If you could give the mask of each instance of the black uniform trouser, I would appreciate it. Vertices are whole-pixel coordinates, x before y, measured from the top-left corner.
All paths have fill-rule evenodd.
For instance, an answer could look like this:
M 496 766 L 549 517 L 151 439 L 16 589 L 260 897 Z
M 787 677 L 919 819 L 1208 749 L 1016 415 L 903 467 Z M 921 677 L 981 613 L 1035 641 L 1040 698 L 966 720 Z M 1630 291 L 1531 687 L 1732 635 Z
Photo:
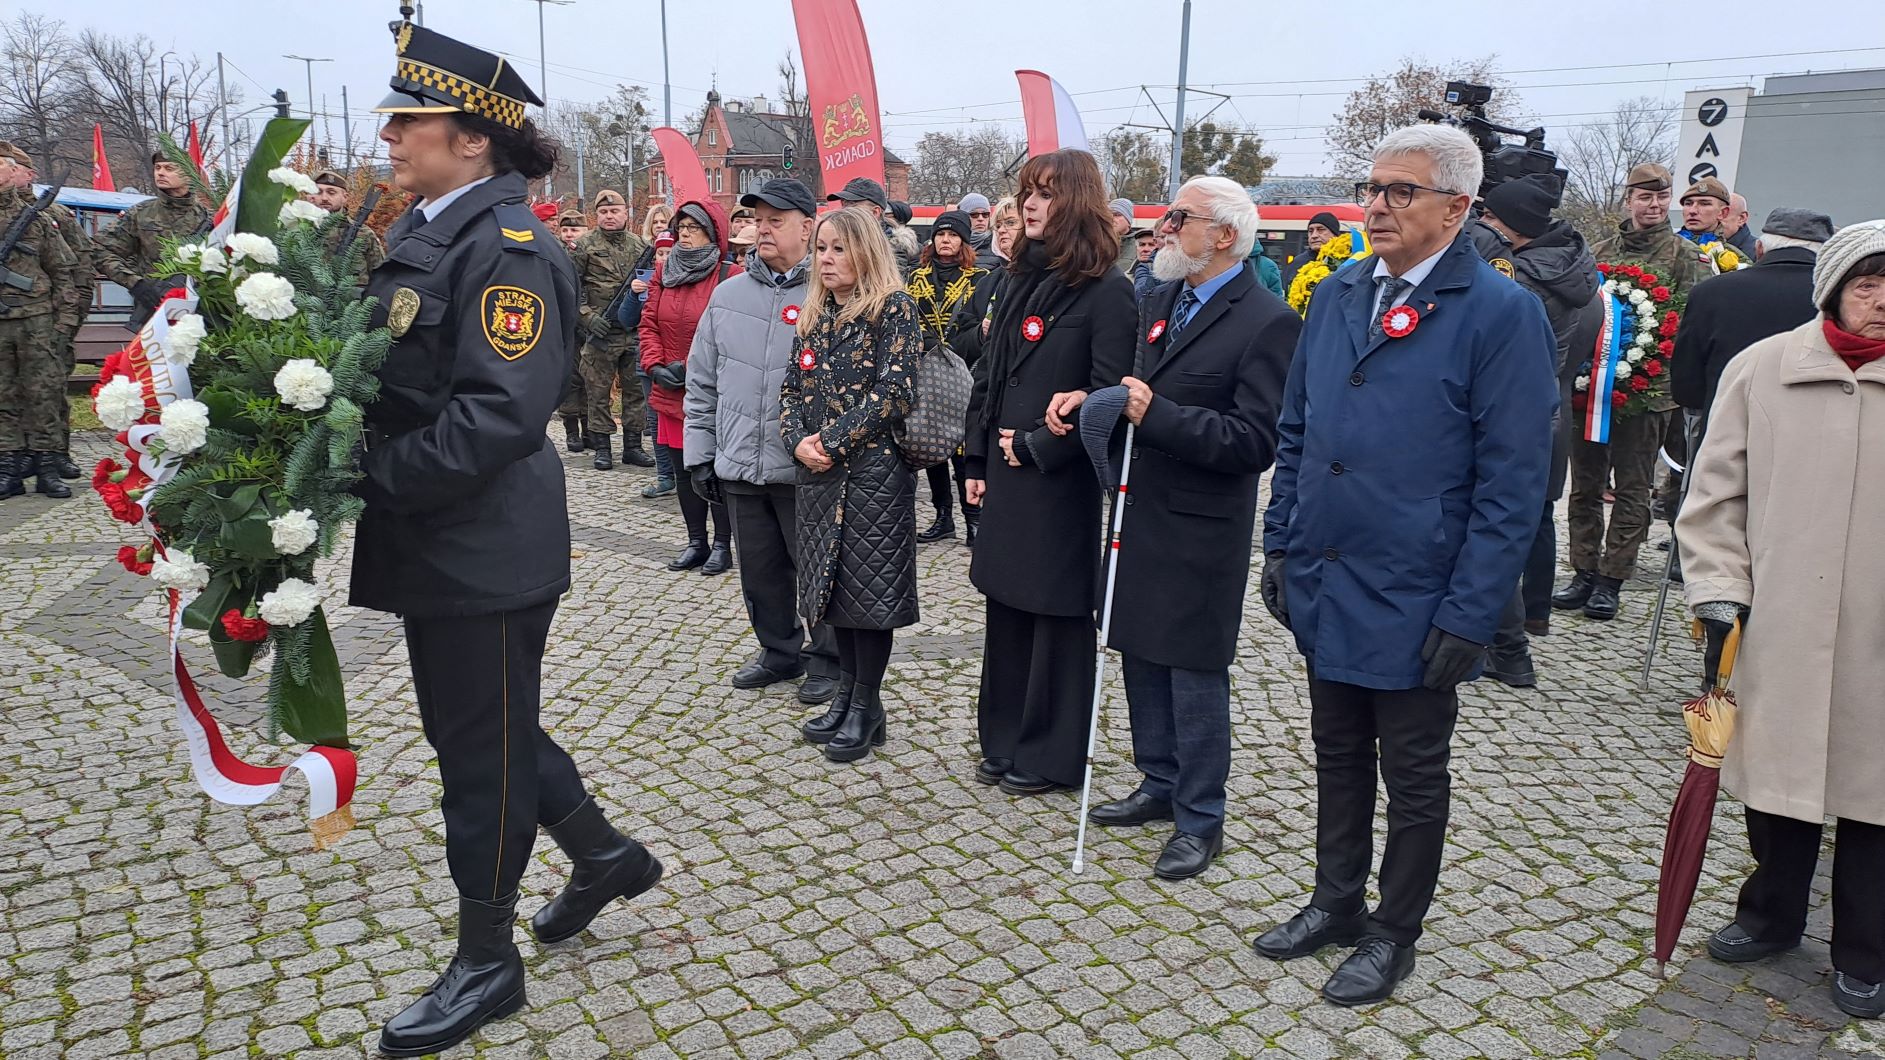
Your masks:
M 558 823 L 575 811 L 588 796 L 571 757 L 539 726 L 541 663 L 557 601 L 514 611 L 466 617 L 404 618 L 404 629 L 423 729 L 437 756 L 444 790 L 442 802 L 449 870 L 460 895 L 482 901 L 502 901 L 516 892 L 539 826 Z
M 1799 938 L 1806 926 L 1812 883 L 1819 862 L 1823 825 L 1748 808 L 1745 812 L 1750 849 L 1758 865 L 1740 890 L 1735 920 L 1746 932 L 1763 941 L 1792 942 Z M 1833 909 L 1831 958 L 1834 969 L 1873 985 L 1885 982 L 1885 903 L 1878 894 L 1879 881 L 1885 880 L 1885 827 L 1839 818 L 1835 834 L 1831 900 Z
M 1097 634 L 1091 616 L 1043 615 L 1012 608 L 990 599 L 986 601 L 984 662 L 978 701 L 978 725 L 983 757 L 1012 760 L 1014 768 L 1071 787 L 1082 783 L 1093 690 Z
M 966 517 L 972 514 L 979 514 L 979 507 L 968 503 L 966 493 L 966 479 L 964 473 L 965 458 L 959 451 L 944 462 L 929 467 L 925 472 L 930 489 L 933 503 L 939 519 L 952 516 L 952 504 L 950 481 L 952 468 L 956 485 L 955 500 L 959 501 Z
M 757 485 L 721 482 L 740 559 L 737 569 L 750 622 L 763 650 L 762 665 L 781 672 L 802 664 L 810 676 L 837 677 L 839 672 L 837 649 L 830 624 L 820 623 L 811 629 L 809 646 L 797 609 L 796 486 L 789 484 Z
M 1377 767 L 1388 792 L 1386 844 L 1379 876 L 1380 905 L 1370 914 L 1368 932 L 1407 946 L 1416 941 L 1435 892 L 1450 804 L 1450 742 L 1459 709 L 1456 690 L 1383 690 L 1310 679 L 1312 737 L 1315 745 L 1318 793 L 1316 885 L 1311 905 L 1342 916 L 1365 910 L 1365 887 L 1371 866 Z

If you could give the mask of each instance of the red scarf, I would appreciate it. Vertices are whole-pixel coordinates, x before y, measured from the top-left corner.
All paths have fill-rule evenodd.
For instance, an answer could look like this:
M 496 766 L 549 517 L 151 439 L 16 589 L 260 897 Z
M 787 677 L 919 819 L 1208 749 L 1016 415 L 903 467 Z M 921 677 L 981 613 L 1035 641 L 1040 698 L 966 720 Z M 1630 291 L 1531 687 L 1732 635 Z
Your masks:
M 1885 356 L 1885 340 L 1868 338 L 1847 332 L 1837 326 L 1831 318 L 1823 319 L 1823 332 L 1832 349 L 1855 373 L 1863 365 Z

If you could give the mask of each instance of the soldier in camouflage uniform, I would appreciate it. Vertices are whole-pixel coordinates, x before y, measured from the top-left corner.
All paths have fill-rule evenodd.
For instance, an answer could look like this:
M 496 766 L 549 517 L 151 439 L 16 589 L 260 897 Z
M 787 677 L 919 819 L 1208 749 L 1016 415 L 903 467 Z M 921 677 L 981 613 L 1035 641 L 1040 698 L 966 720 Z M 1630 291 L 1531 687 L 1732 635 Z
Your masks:
M 61 236 L 78 261 L 66 317 L 76 322 L 56 338 L 53 352 L 60 358 L 65 375 L 69 379 L 75 363 L 75 339 L 91 307 L 96 279 L 96 269 L 92 243 L 73 211 L 54 201 L 43 214 L 56 224 Z M 19 146 L 0 141 L 0 184 L 12 182 L 29 189 L 38 176 L 31 159 Z M 82 472 L 70 459 L 70 403 L 62 400 L 58 404 L 61 444 L 54 458 L 60 477 L 68 480 L 82 477 Z M 9 170 L 7 159 L 14 163 Z
M 1569 557 L 1575 572 L 1572 582 L 1552 596 L 1553 607 L 1562 610 L 1582 609 L 1587 617 L 1604 621 L 1615 617 L 1620 606 L 1620 586 L 1635 570 L 1639 551 L 1651 523 L 1651 496 L 1657 458 L 1675 402 L 1665 394 L 1647 412 L 1614 418 L 1607 445 L 1576 438 L 1571 455 L 1571 487 L 1568 505 Z M 1667 222 L 1673 180 L 1666 167 L 1647 162 L 1631 170 L 1624 191 L 1628 219 L 1593 248 L 1599 262 L 1637 264 L 1653 272 L 1677 300 L 1709 273 L 1693 245 L 1679 238 Z M 1613 474 L 1615 499 L 1606 532 L 1603 492 Z
M 579 278 L 580 314 L 579 336 L 585 340 L 578 359 L 585 397 L 586 444 L 594 450 L 593 466 L 601 471 L 612 467 L 611 438 L 616 426 L 611 407 L 611 392 L 618 385 L 622 396 L 623 463 L 639 467 L 654 467 L 654 459 L 643 446 L 647 406 L 636 371 L 639 362 L 638 335 L 621 327 L 609 311 L 618 295 L 633 277 L 636 264 L 648 246 L 628 229 L 629 209 L 621 193 L 605 189 L 593 199 L 598 224 L 577 241 L 571 257 Z
M 322 169 L 313 174 L 316 190 L 309 200 L 330 214 L 341 215 L 342 221 L 328 223 L 333 226 L 326 231 L 325 242 L 330 258 L 339 258 L 341 240 L 352 223 L 346 180 L 333 169 Z M 363 223 L 355 236 L 354 247 L 361 253 L 355 280 L 355 285 L 364 288 L 372 271 L 385 260 L 385 250 L 379 236 Z
M 78 319 L 73 299 L 79 262 L 50 216 L 43 212 L 35 218 L 0 266 L 32 284 L 28 291 L 0 282 L 0 498 L 23 494 L 25 477 L 36 476 L 38 493 L 59 499 L 72 496 L 57 469 L 57 453 L 61 445 L 59 406 L 64 403 L 67 368 L 55 349 L 60 337 L 76 330 Z M 34 200 L 30 188 L 8 182 L 0 191 L 0 233 L 6 232 Z M 6 164 L 9 170 L 17 165 L 9 151 Z
M 162 258 L 165 242 L 189 241 L 208 232 L 211 213 L 192 197 L 182 168 L 159 154 L 153 156 L 153 182 L 159 194 L 127 210 L 97 241 L 100 269 L 106 277 L 129 290 L 138 304 L 130 324 L 135 330 L 151 315 L 163 293 L 175 285 L 167 280 L 150 278 L 150 269 Z

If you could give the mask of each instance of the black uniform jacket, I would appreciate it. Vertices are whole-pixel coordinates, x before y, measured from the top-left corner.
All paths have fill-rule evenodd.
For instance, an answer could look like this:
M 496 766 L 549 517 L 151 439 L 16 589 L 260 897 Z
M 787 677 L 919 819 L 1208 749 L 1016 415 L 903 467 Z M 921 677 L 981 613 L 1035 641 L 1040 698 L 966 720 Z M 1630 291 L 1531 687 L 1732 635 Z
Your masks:
M 1706 413 L 1712 405 L 1721 376 L 1728 362 L 1756 341 L 1791 330 L 1815 317 L 1811 279 L 1818 253 L 1808 248 L 1784 247 L 1769 251 L 1752 267 L 1707 279 L 1690 290 L 1669 363 L 1671 395 L 1682 407 Z
M 1155 396 L 1136 430 L 1117 567 L 1109 646 L 1161 665 L 1201 670 L 1226 668 L 1234 659 L 1250 565 L 1259 480 L 1273 462 L 1282 391 L 1303 319 L 1258 282 L 1248 263 L 1204 304 L 1174 340 L 1169 324 L 1183 281 L 1154 286 L 1143 302 L 1133 376 L 1149 384 Z
M 389 231 L 387 260 L 371 276 L 367 292 L 378 300 L 373 323 L 392 326 L 395 342 L 379 373 L 381 396 L 367 411 L 368 440 L 358 492 L 368 503 L 357 530 L 350 601 L 357 606 L 414 616 L 466 616 L 513 610 L 555 599 L 570 586 L 569 527 L 562 466 L 544 432 L 570 376 L 578 305 L 573 267 L 559 241 L 523 206 L 526 184 L 522 175 L 509 172 L 469 190 L 428 223 L 415 207 Z

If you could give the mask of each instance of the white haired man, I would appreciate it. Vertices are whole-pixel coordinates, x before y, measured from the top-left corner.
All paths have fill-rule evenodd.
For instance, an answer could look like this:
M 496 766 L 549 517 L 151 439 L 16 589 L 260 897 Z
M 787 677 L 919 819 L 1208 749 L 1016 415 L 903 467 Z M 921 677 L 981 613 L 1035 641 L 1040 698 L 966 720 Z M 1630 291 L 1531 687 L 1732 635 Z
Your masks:
M 1278 426 L 1278 449 L 1264 536 L 1263 602 L 1294 637 L 1307 662 L 1318 786 L 1315 893 L 1300 914 L 1254 940 L 1258 953 L 1283 961 L 1335 944 L 1357 946 L 1322 988 L 1326 1000 L 1348 1006 L 1383 1001 L 1413 969 L 1416 942 L 1436 887 L 1450 803 L 1449 746 L 1458 711 L 1457 684 L 1475 678 L 1524 565 L 1543 507 L 1551 454 L 1556 342 L 1540 301 L 1481 259 L 1463 228 L 1483 174 L 1480 151 L 1464 133 L 1446 126 L 1422 125 L 1391 132 L 1375 149 L 1370 177 L 1356 187 L 1376 259 L 1337 273 L 1317 287 L 1290 370 Z M 1377 763 L 1388 792 L 1387 839 L 1379 877 L 1380 904 L 1370 913 L 1364 899 L 1371 862 Z
M 1230 673 L 1240 630 L 1260 477 L 1274 461 L 1277 409 L 1302 319 L 1259 281 L 1247 258 L 1257 237 L 1258 211 L 1243 187 L 1224 177 L 1202 176 L 1187 181 L 1157 229 L 1161 245 L 1152 263 L 1157 285 L 1142 300 L 1133 374 L 1086 405 L 1081 422 L 1083 434 L 1103 428 L 1109 436 L 1120 415 L 1136 426 L 1129 505 L 1123 529 L 1133 544 L 1119 553 L 1109 645 L 1122 653 L 1136 764 L 1144 778 L 1132 794 L 1091 811 L 1093 823 L 1119 827 L 1174 820 L 1174 833 L 1153 868 L 1161 879 L 1185 879 L 1205 872 L 1220 851 L 1231 760 Z M 1059 394 L 1050 408 L 1050 428 L 1079 400 Z

